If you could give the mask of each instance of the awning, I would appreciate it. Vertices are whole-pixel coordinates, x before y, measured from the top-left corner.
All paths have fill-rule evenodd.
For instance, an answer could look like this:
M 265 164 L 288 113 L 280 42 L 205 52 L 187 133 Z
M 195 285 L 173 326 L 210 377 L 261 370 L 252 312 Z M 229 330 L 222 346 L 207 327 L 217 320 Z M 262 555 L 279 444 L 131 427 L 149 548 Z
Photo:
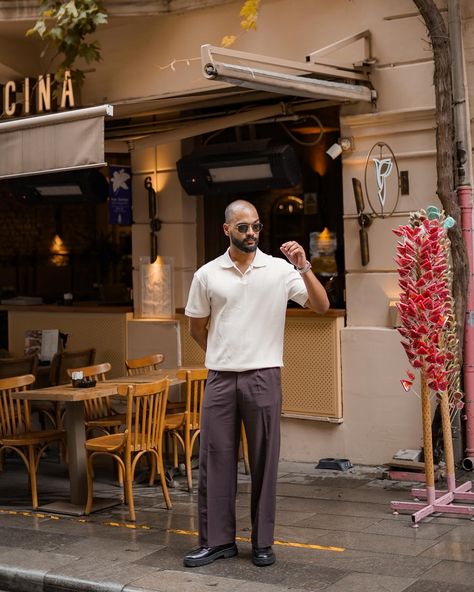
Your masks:
M 207 44 L 201 47 L 201 59 L 204 77 L 210 80 L 222 81 L 252 89 L 289 94 L 295 96 L 319 99 L 331 99 L 341 101 L 359 101 L 370 102 L 375 99 L 377 93 L 371 88 L 367 74 L 354 68 L 348 68 L 318 64 L 303 63 L 218 47 Z M 292 72 L 299 72 L 303 74 L 296 75 Z M 261 63 L 262 67 L 254 66 Z
M 0 179 L 37 174 L 104 166 L 104 116 L 113 116 L 113 108 L 110 104 L 94 107 L 9 121 L 0 123 Z

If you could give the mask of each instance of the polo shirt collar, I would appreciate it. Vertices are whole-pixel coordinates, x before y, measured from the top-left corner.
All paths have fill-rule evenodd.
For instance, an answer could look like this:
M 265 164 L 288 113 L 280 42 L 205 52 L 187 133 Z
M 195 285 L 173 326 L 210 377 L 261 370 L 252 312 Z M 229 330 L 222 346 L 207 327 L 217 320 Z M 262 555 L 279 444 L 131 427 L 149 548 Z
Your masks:
M 269 256 L 263 253 L 258 247 L 256 253 L 251 265 L 253 267 L 263 267 L 267 265 L 267 260 Z M 234 267 L 234 263 L 231 258 L 229 252 L 229 247 L 226 252 L 223 254 L 221 262 L 221 267 L 225 268 L 229 268 Z

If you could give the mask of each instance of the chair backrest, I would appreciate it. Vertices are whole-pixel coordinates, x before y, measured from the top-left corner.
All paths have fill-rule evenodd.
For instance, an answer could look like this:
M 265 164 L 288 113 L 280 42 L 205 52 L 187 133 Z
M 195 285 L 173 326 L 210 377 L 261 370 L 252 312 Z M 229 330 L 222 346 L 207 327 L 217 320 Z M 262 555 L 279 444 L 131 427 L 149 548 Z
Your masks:
M 35 377 L 31 374 L 26 375 L 0 379 L 0 439 L 7 436 L 18 435 L 31 430 L 30 408 L 29 401 L 25 400 L 17 400 L 12 398 L 12 393 L 27 390 L 31 384 L 35 382 Z
M 112 413 L 111 398 L 107 396 L 108 397 L 101 397 L 84 402 L 86 420 L 96 420 L 108 416 Z M 82 371 L 84 378 L 93 379 L 99 382 L 106 380 L 106 373 L 111 370 L 111 364 L 107 362 L 99 364 L 67 369 L 67 374 L 70 378 L 73 372 Z
M 67 368 L 67 374 L 70 379 L 73 372 L 82 371 L 84 378 L 93 379 L 97 381 L 102 381 L 106 380 L 106 373 L 111 370 L 111 364 L 107 362 L 103 363 L 75 368 Z
M 20 357 L 0 358 L 0 379 L 31 374 L 36 376 L 39 359 L 37 353 Z
M 94 364 L 96 351 L 94 347 L 89 349 L 73 351 L 66 351 L 57 353 L 53 356 L 51 364 L 50 377 L 49 381 L 52 386 L 69 383 L 70 379 L 68 375 L 67 370 L 71 368 L 85 367 Z
M 206 382 L 207 381 L 208 371 L 207 369 L 198 369 L 196 370 L 184 370 L 176 372 L 178 377 L 186 379 L 186 420 L 189 424 L 190 429 L 200 429 L 200 420 Z
M 126 360 L 127 374 L 130 376 L 144 374 L 151 371 L 160 369 L 160 364 L 162 364 L 164 360 L 164 355 L 160 353 L 149 355 L 144 357 Z
M 120 385 L 118 389 L 119 395 L 127 395 L 127 411 L 126 416 L 127 444 L 128 450 L 141 451 L 155 449 L 161 455 L 164 425 L 169 385 L 169 380 L 165 378 L 152 383 L 128 385 Z

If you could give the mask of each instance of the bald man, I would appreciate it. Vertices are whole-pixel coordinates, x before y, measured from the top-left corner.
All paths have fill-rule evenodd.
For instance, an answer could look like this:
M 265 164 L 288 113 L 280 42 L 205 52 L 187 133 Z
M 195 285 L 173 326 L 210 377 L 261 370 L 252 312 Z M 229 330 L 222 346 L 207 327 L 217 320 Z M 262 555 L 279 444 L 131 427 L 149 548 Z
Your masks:
M 198 500 L 199 522 L 199 546 L 184 557 L 184 566 L 196 567 L 208 564 L 219 558 L 237 556 L 235 506 L 240 425 L 243 420 L 247 436 L 251 477 L 252 562 L 259 567 L 272 565 L 276 559 L 272 548 L 276 506 L 276 490 L 280 442 L 281 378 L 284 331 L 287 303 L 290 299 L 318 313 L 327 312 L 329 302 L 324 288 L 314 275 L 301 245 L 294 241 L 285 242 L 280 248 L 286 259 L 270 256 L 257 249 L 262 226 L 256 208 L 247 201 L 239 200 L 231 203 L 226 209 L 223 230 L 229 241 L 229 248 L 223 255 L 201 267 L 194 275 L 185 311 L 189 318 L 191 335 L 206 352 L 206 366 L 209 370 L 201 419 Z

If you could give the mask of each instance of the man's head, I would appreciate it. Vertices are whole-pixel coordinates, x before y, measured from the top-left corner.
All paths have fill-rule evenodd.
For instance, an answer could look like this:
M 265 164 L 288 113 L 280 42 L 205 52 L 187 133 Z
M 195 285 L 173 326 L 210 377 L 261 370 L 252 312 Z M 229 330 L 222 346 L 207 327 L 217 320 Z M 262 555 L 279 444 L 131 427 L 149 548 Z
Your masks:
M 243 252 L 248 253 L 255 252 L 258 246 L 259 237 L 259 233 L 262 227 L 257 210 L 252 204 L 244 200 L 236 200 L 227 206 L 225 213 L 224 233 L 229 237 L 231 245 Z

